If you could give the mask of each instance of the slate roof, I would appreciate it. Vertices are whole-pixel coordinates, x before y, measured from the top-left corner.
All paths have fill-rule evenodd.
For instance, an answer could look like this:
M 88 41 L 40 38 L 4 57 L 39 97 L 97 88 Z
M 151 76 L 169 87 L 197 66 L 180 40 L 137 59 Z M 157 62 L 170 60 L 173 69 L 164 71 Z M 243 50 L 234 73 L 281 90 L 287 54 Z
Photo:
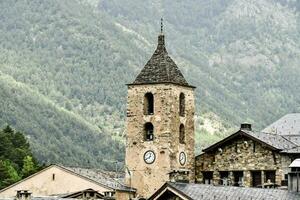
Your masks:
M 106 186 L 116 190 L 133 191 L 135 191 L 135 189 L 126 186 L 122 183 L 123 181 L 123 177 L 121 177 L 118 179 L 113 178 L 109 173 L 99 169 L 92 169 L 73 167 L 62 167 L 64 168 L 89 179 Z
M 247 188 L 228 186 L 217 186 L 200 184 L 182 183 L 166 183 L 191 199 L 196 200 L 222 200 L 226 199 L 231 200 L 300 200 L 300 194 L 289 192 L 287 190 L 271 189 L 251 188 Z
M 261 131 L 264 132 L 273 133 L 281 135 L 300 135 L 300 113 L 292 113 L 284 116 L 270 125 L 268 126 L 264 129 Z
M 239 136 L 244 136 L 249 138 L 266 145 L 270 148 L 274 150 L 277 150 L 283 153 L 299 153 L 300 155 L 300 145 L 292 141 L 296 138 L 291 139 L 285 135 L 281 135 L 270 133 L 261 132 L 245 130 L 240 130 L 235 133 L 212 145 L 203 150 L 205 152 L 211 151 L 221 146 L 225 143 Z
M 189 85 L 185 79 L 183 75 L 175 63 L 168 54 L 165 45 L 164 34 L 163 36 L 162 34 L 158 36 L 158 44 L 156 49 L 149 61 L 146 64 L 137 77 L 133 83 L 128 85 L 145 84 L 167 83 L 171 83 L 175 84 L 190 87 L 194 87 L 190 85 Z
M 284 137 L 280 135 L 268 133 L 262 132 L 248 131 L 244 130 L 242 131 L 261 141 L 277 149 L 282 151 L 294 148 L 297 146 L 296 144 Z

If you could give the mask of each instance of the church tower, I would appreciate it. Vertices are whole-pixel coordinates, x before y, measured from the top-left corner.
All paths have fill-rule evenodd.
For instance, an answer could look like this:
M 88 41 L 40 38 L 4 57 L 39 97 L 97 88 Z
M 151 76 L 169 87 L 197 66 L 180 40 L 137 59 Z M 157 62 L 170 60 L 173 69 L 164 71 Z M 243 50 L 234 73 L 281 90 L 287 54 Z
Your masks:
M 173 60 L 169 56 L 165 46 L 164 36 L 162 32 L 158 37 L 158 45 L 153 55 L 136 78 L 134 82 L 128 85 L 127 111 L 126 130 L 127 135 L 126 148 L 126 166 L 127 170 L 126 177 L 126 181 L 127 185 L 137 189 L 137 194 L 143 197 L 148 197 L 161 187 L 166 182 L 176 180 L 194 182 L 194 114 L 195 110 L 194 101 L 194 87 L 188 84 Z

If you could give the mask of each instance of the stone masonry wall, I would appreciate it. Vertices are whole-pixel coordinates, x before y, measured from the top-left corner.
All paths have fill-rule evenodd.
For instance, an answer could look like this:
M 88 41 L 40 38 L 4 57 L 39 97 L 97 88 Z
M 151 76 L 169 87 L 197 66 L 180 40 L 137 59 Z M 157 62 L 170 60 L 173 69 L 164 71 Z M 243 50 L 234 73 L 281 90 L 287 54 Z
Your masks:
M 205 153 L 196 157 L 196 181 L 202 183 L 203 181 L 203 176 L 202 172 L 207 171 L 213 171 L 213 184 L 218 185 L 220 181 L 220 171 L 229 171 L 229 178 L 232 178 L 232 172 L 237 171 L 244 171 L 244 186 L 251 187 L 252 183 L 251 171 L 261 171 L 263 175 L 265 171 L 270 171 L 275 170 L 276 175 L 275 178 L 276 184 L 281 185 L 281 181 L 284 180 L 284 174 L 286 173 L 287 167 L 290 163 L 290 160 L 288 156 L 280 154 L 277 152 L 273 151 L 268 147 L 252 140 L 248 138 L 243 137 L 223 145 L 220 149 L 210 153 Z M 254 153 L 253 146 L 255 142 L 255 151 Z M 262 177 L 262 184 L 264 181 Z
M 193 89 L 188 87 L 184 87 L 172 84 L 152 84 L 148 85 L 129 85 L 128 91 L 126 132 L 127 136 L 126 149 L 126 165 L 131 174 L 126 174 L 126 184 L 137 189 L 137 193 L 141 196 L 147 197 L 158 189 L 167 181 L 169 181 L 169 173 L 175 170 L 185 169 L 190 170 L 190 180 L 194 180 L 194 103 L 194 98 Z M 144 96 L 147 92 L 151 92 L 154 96 L 154 115 L 144 115 L 143 109 L 144 103 Z M 144 123 L 151 122 L 154 127 L 154 141 L 144 141 Z M 152 164 L 146 164 L 143 159 L 144 154 L 147 150 L 151 150 L 155 152 L 156 156 L 156 161 Z M 185 116 L 179 116 L 179 96 L 182 91 L 185 95 Z M 185 127 L 185 144 L 179 144 L 179 129 L 181 122 Z M 179 162 L 179 153 L 183 151 L 187 156 L 187 163 L 182 167 Z

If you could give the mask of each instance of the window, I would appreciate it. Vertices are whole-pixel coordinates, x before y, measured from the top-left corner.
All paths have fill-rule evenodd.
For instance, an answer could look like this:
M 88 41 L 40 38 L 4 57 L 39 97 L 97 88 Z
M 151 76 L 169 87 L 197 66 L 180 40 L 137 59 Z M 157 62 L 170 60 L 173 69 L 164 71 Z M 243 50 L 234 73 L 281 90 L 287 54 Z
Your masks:
M 234 171 L 233 174 L 233 186 L 241 186 L 239 187 L 243 186 L 244 179 L 243 175 L 243 171 Z
M 229 173 L 228 171 L 222 171 L 218 172 L 220 173 L 220 185 L 227 186 L 228 185 L 228 181 Z
M 185 129 L 183 124 L 181 124 L 179 130 L 179 141 L 182 145 L 183 144 L 185 143 Z
M 261 174 L 262 176 L 261 171 L 251 171 L 252 179 L 252 187 L 262 187 L 262 180 L 261 176 Z
M 185 95 L 182 93 L 180 93 L 179 100 L 179 114 L 180 116 L 184 116 L 185 114 Z
M 257 152 L 256 151 L 256 145 L 254 140 L 253 142 L 253 153 Z
M 55 174 L 53 172 L 52 177 L 53 182 L 55 179 Z
M 154 128 L 152 124 L 153 123 L 147 122 L 149 123 L 146 123 L 144 128 L 145 130 L 145 140 L 148 141 L 152 141 L 154 138 Z
M 202 171 L 203 177 L 203 184 L 213 184 L 213 172 L 209 171 L 204 171 L 203 173 Z
M 270 170 L 272 171 L 265 171 L 265 182 L 268 183 L 275 183 L 275 174 L 276 174 L 275 170 Z
M 146 93 L 144 97 L 144 114 L 147 115 L 153 115 L 154 111 L 154 98 L 152 93 Z

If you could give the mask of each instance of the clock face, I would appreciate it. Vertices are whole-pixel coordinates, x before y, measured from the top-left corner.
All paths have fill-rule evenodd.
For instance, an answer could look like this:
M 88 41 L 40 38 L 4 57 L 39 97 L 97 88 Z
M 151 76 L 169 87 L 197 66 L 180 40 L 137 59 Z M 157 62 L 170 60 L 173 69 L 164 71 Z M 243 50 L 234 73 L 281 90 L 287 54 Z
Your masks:
M 144 159 L 145 163 L 150 164 L 152 164 L 155 160 L 155 153 L 153 151 L 149 150 L 147 151 L 146 151 L 144 155 Z
M 179 162 L 182 166 L 183 165 L 186 163 L 186 154 L 183 152 L 182 151 L 179 155 Z

